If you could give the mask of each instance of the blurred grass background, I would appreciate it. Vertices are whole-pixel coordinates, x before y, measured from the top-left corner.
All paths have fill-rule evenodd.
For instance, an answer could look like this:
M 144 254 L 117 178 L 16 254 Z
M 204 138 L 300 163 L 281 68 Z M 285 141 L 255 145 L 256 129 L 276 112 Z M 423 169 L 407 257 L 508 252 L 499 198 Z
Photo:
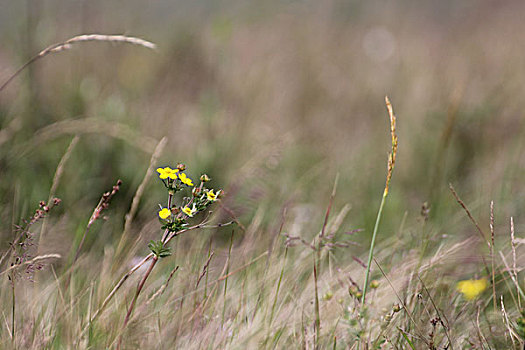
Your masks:
M 86 251 L 97 257 L 118 240 L 135 191 L 142 180 L 157 142 L 166 135 L 169 139 L 158 166 L 185 162 L 193 179 L 205 172 L 212 176 L 214 186 L 226 189 L 225 204 L 247 225 L 258 220 L 252 239 L 277 231 L 284 206 L 289 209 L 286 230 L 310 239 L 321 227 L 336 173 L 341 174 L 334 207 L 352 206 L 340 227 L 365 229 L 351 238 L 361 244 L 340 254 L 360 256 L 366 251 L 383 187 L 390 139 L 384 96 L 389 95 L 398 117 L 399 154 L 379 236 L 380 241 L 397 237 L 405 243 L 421 239 L 420 206 L 427 201 L 431 208 L 427 231 L 434 247 L 476 234 L 448 190 L 451 182 L 481 223 L 488 226 L 490 199 L 496 203 L 496 236 L 508 237 L 508 217 L 514 215 L 518 236 L 523 227 L 520 214 L 525 208 L 523 178 L 525 162 L 522 96 L 525 92 L 523 3 L 516 1 L 363 2 L 357 1 L 163 1 L 141 2 L 28 0 L 0 2 L 0 83 L 47 45 L 84 33 L 123 34 L 144 38 L 159 45 L 156 52 L 133 46 L 104 43 L 86 43 L 36 62 L 0 94 L 0 235 L 4 249 L 13 235 L 13 225 L 30 216 L 39 201 L 47 199 L 56 167 L 75 134 L 81 137 L 66 166 L 56 194 L 64 203 L 53 212 L 42 252 L 69 251 L 82 232 L 102 192 L 108 190 L 118 178 L 123 180 L 122 190 L 114 197 L 107 220 L 88 239 Z M 151 225 L 165 193 L 157 181 L 149 181 L 132 229 L 134 237 Z M 227 242 L 230 228 L 219 231 Z M 217 207 L 220 217 L 229 220 L 228 214 Z M 151 232 L 143 238 L 144 243 L 155 234 Z
M 72 2 L 3 2 L 0 21 L 0 70 L 4 80 L 32 55 L 51 44 L 82 33 L 120 33 L 140 36 L 159 44 L 158 53 L 124 45 L 89 43 L 35 63 L 0 95 L 2 132 L 1 177 L 2 218 L 6 224 L 28 213 L 26 207 L 47 197 L 55 167 L 74 134 L 82 135 L 57 193 L 80 217 L 118 177 L 124 180 L 124 195 L 114 201 L 114 210 L 126 211 L 133 193 L 143 177 L 155 141 L 168 135 L 169 143 L 162 164 L 180 161 L 190 164 L 196 175 L 205 168 L 219 185 L 244 193 L 231 199 L 249 216 L 260 203 L 269 203 L 268 219 L 276 215 L 270 211 L 289 199 L 324 206 L 336 172 L 342 175 L 337 201 L 354 205 L 348 219 L 355 226 L 369 228 L 376 213 L 375 199 L 381 191 L 388 140 L 388 125 L 382 98 L 389 94 L 399 117 L 400 153 L 388 215 L 401 218 L 405 211 L 417 211 L 424 201 L 432 201 L 432 216 L 451 214 L 447 209 L 453 203 L 446 184 L 451 181 L 469 201 L 481 204 L 479 214 L 486 213 L 489 198 L 517 213 L 522 209 L 521 190 L 523 135 L 520 97 L 523 83 L 521 3 L 435 2 L 383 4 L 363 4 L 359 2 L 267 2 L 263 5 L 231 1 L 217 2 L 127 2 L 125 6 L 110 2 L 82 1 Z M 88 133 L 59 123 L 86 118 L 104 130 L 117 122 L 137 135 L 124 141 L 100 132 Z M 160 189 L 156 184 L 147 189 L 154 192 L 141 206 L 140 215 L 150 215 Z

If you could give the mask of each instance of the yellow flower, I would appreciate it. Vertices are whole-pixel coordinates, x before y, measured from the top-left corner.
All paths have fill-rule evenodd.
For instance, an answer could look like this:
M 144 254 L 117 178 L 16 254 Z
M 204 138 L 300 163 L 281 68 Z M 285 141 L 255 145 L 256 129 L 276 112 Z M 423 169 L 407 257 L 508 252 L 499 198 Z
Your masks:
M 185 184 L 189 186 L 194 186 L 191 179 L 184 174 L 185 173 L 180 173 L 179 176 L 180 181 Z
M 171 211 L 167 208 L 162 208 L 158 213 L 158 214 L 161 219 L 165 219 L 169 217 L 171 215 Z
M 195 203 L 192 208 L 190 208 L 187 206 L 186 206 L 183 208 L 182 209 L 183 212 L 190 217 L 193 217 L 197 210 L 196 211 Z
M 483 278 L 478 280 L 464 280 L 457 283 L 457 290 L 468 300 L 472 300 L 478 297 L 488 286 L 487 280 Z
M 207 192 L 207 199 L 212 202 L 217 200 L 219 195 L 220 191 L 219 191 L 216 193 L 213 192 L 213 189 L 212 189 Z
M 160 179 L 165 179 L 169 178 L 174 180 L 175 179 L 177 178 L 177 175 L 176 175 L 179 170 L 177 169 L 172 169 L 168 167 L 164 167 L 166 168 L 157 168 L 156 170 L 159 174 Z

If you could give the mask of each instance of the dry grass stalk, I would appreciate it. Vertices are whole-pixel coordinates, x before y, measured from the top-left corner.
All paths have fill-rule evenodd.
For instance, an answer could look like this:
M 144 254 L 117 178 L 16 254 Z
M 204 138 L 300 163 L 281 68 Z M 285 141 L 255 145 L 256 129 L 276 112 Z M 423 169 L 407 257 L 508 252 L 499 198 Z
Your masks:
M 506 270 L 509 274 L 513 283 L 514 283 L 517 289 L 518 293 L 518 295 L 521 295 L 521 297 L 525 298 L 525 294 L 519 285 L 519 283 L 517 279 L 515 278 L 512 270 L 508 264 L 502 251 L 499 251 L 500 256 L 503 262 L 505 267 L 505 272 Z
M 316 348 L 318 348 L 321 328 L 320 306 L 319 304 L 318 281 L 318 275 L 320 272 L 321 251 L 327 225 L 334 199 L 336 194 L 339 175 L 337 173 L 334 183 L 328 206 L 326 211 L 324 220 L 322 228 L 320 233 L 317 239 L 317 244 L 315 245 L 316 255 L 314 255 L 313 267 L 314 287 L 314 294 L 315 300 L 314 307 L 315 311 L 314 334 L 314 339 Z
M 158 297 L 163 294 L 172 278 L 179 268 L 179 266 L 176 266 L 171 272 L 166 281 L 148 300 L 145 304 L 144 306 L 146 306 L 148 305 L 154 300 Z
M 479 322 L 480 315 L 480 311 L 481 307 L 479 306 L 478 306 L 476 318 L 476 330 L 479 338 L 480 344 L 489 344 L 486 338 L 483 334 L 483 332 L 481 329 L 480 320 Z
M 500 297 L 501 306 L 501 310 L 504 323 L 509 334 L 511 340 L 514 346 L 515 346 L 515 340 L 519 342 L 520 342 L 520 337 L 514 330 L 508 317 L 508 315 L 505 309 L 504 303 L 503 300 L 503 296 Z
M 33 57 L 23 65 L 4 82 L 0 87 L 0 92 L 23 71 L 27 67 L 38 60 L 52 53 L 57 53 L 63 51 L 69 50 L 73 44 L 93 41 L 102 42 L 123 43 L 127 43 L 144 47 L 150 49 L 155 50 L 157 46 L 153 43 L 139 38 L 121 35 L 86 34 L 88 35 L 84 35 L 76 36 L 65 41 L 51 45 L 46 48 Z
M 76 343 L 78 345 L 82 339 L 87 330 L 91 327 L 92 323 L 98 318 L 105 309 L 108 304 L 116 293 L 130 276 L 144 265 L 148 261 L 154 256 L 152 252 L 145 257 L 125 274 L 122 277 L 116 284 L 114 287 L 106 297 L 99 308 L 95 311 L 89 321 L 82 330 L 77 338 Z
M 18 245 L 19 241 L 23 239 L 24 236 L 36 222 L 45 217 L 46 214 L 57 205 L 61 204 L 61 200 L 55 197 L 52 201 L 46 204 L 44 201 L 40 202 L 40 208 L 36 210 L 34 215 L 27 221 L 24 228 L 17 234 L 15 239 L 11 243 L 11 248 L 4 253 L 0 259 L 0 267 L 4 260 L 10 253 L 14 253 L 14 247 Z
M 518 272 L 516 263 L 517 259 L 516 254 L 516 250 L 518 243 L 515 237 L 514 223 L 513 216 L 512 218 L 511 216 L 510 221 L 511 244 L 513 262 L 512 269 L 513 274 L 515 279 L 518 280 Z M 517 290 L 518 298 L 518 304 L 521 309 L 521 298 L 519 292 L 519 290 Z
M 393 284 L 375 258 L 374 257 L 374 261 L 378 267 L 383 276 L 387 281 L 391 288 L 395 294 L 403 309 L 414 326 L 414 328 L 421 340 L 422 340 L 428 345 L 429 345 L 428 341 L 425 336 L 423 331 L 420 330 L 419 325 L 413 317 L 410 311 L 404 301 L 399 294 L 395 288 Z
M 80 138 L 77 134 L 72 140 L 69 145 L 66 151 L 60 160 L 55 172 L 48 199 L 49 204 L 55 196 L 56 191 L 61 178 L 65 168 L 65 166 L 69 159 L 73 150 L 77 144 Z M 37 249 L 37 255 L 41 245 L 45 232 L 47 220 L 45 217 L 41 227 L 40 234 Z
M 45 142 L 55 139 L 64 135 L 72 134 L 76 135 L 89 133 L 105 135 L 124 141 L 137 148 L 147 153 L 154 154 L 158 141 L 154 138 L 142 135 L 128 126 L 124 124 L 116 122 L 109 122 L 90 117 L 81 119 L 71 120 L 66 120 L 48 125 L 38 130 L 33 137 L 29 146 L 20 151 L 21 156 L 35 147 Z
M 464 210 L 471 221 L 475 226 L 476 227 L 478 232 L 489 248 L 490 248 L 490 243 L 486 237 L 485 233 L 483 231 L 476 220 L 475 220 L 470 211 L 466 205 L 461 199 L 457 193 L 452 185 L 453 184 L 449 184 L 449 188 L 457 202 Z
M 45 255 L 37 256 L 30 260 L 26 261 L 21 264 L 14 265 L 1 272 L 0 271 L 0 275 L 2 275 L 12 270 L 17 268 L 21 265 L 27 265 L 32 264 L 38 261 L 50 259 L 60 259 L 62 255 L 56 254 L 47 254 Z
M 385 195 L 388 194 L 389 189 L 389 185 L 393 172 L 395 164 L 398 144 L 398 140 L 396 132 L 396 118 L 394 114 L 392 106 L 388 96 L 385 96 L 385 101 L 389 116 L 390 122 L 392 149 L 389 158 L 388 165 L 388 169 L 385 188 Z
M 214 253 L 215 252 L 211 251 L 206 262 L 203 267 L 202 271 L 196 283 L 195 289 L 197 289 L 203 277 L 207 274 L 210 262 L 214 255 Z
M 12 138 L 12 137 L 17 131 L 21 129 L 22 125 L 21 119 L 19 117 L 15 117 L 7 126 L 0 130 L 0 146 Z
M 495 284 L 495 267 L 494 260 L 495 262 L 494 249 L 495 242 L 494 219 L 494 203 L 492 200 L 490 203 L 490 227 L 491 235 L 490 254 L 491 254 L 492 286 L 493 300 L 494 312 L 497 312 L 496 287 Z
M 138 187 L 136 192 L 132 200 L 131 206 L 129 212 L 126 214 L 125 219 L 124 229 L 116 252 L 116 256 L 119 256 L 127 241 L 129 232 L 131 228 L 131 225 L 138 209 L 139 204 L 140 200 L 151 177 L 154 171 L 155 166 L 167 142 L 167 137 L 163 137 L 158 143 L 151 157 L 149 166 L 142 181 Z
M 395 164 L 398 144 L 398 140 L 396 132 L 396 118 L 392 106 L 388 97 L 386 95 L 385 99 L 390 121 L 391 141 L 392 145 L 391 152 L 388 159 L 388 167 L 385 187 L 376 219 L 371 240 L 368 257 L 368 261 L 366 266 L 366 270 L 361 301 L 361 307 L 364 308 L 365 304 L 367 291 L 374 248 L 378 229 L 382 214 L 382 211 L 389 191 L 389 187 Z
M 123 337 L 123 333 L 127 326 L 131 317 L 134 307 L 139 296 L 145 284 L 145 283 L 159 259 L 160 258 L 154 255 L 148 269 L 144 274 L 141 280 L 138 285 L 131 303 L 128 308 L 122 327 L 121 333 L 118 339 L 117 346 L 117 350 L 121 348 Z
M 48 202 L 50 202 L 55 195 L 57 189 L 66 164 L 70 157 L 73 150 L 76 146 L 80 138 L 77 134 L 71 141 L 66 151 L 60 161 L 56 169 L 49 195 Z
M 95 221 L 99 219 L 103 211 L 107 209 L 112 198 L 120 189 L 120 186 L 123 182 L 119 179 L 113 187 L 111 191 L 105 192 L 102 196 L 94 210 L 89 220 L 82 238 L 80 243 L 78 247 L 73 260 L 72 265 L 73 266 L 78 258 L 84 242 L 87 235 L 91 226 Z
M 435 311 L 438 316 L 439 323 L 440 323 L 443 328 L 449 343 L 447 344 L 446 348 L 450 348 L 452 350 L 454 349 L 452 340 L 451 339 L 449 332 L 450 327 L 449 324 L 450 324 L 448 320 L 445 315 L 441 312 L 440 312 L 438 307 L 436 305 L 432 296 L 423 281 L 419 275 L 417 275 L 418 278 L 423 288 L 427 294 Z M 444 318 L 447 323 L 446 325 L 443 321 Z

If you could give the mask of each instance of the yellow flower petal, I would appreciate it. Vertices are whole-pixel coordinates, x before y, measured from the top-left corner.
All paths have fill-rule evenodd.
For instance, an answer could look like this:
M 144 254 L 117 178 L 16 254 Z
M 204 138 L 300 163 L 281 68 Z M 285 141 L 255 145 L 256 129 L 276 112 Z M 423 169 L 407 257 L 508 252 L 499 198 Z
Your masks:
M 167 171 L 166 173 L 165 169 L 161 168 L 157 168 L 157 172 L 159 173 L 159 178 L 162 179 L 166 179 L 168 176 Z
M 194 186 L 191 179 L 188 177 L 187 177 L 185 173 L 180 173 L 179 176 L 180 181 L 185 184 L 189 186 Z
M 178 171 L 177 169 L 170 169 L 170 173 L 168 175 L 169 178 L 175 180 L 177 177 L 177 175 L 176 175 Z
M 488 283 L 486 279 L 481 279 L 477 280 L 464 280 L 457 283 L 457 290 L 468 300 L 472 300 L 476 298 L 488 287 Z
M 165 219 L 169 217 L 171 215 L 171 211 L 168 208 L 164 208 L 158 212 L 158 214 L 161 219 Z
M 165 179 L 169 178 L 171 179 L 175 179 L 177 178 L 176 173 L 180 170 L 176 169 L 171 169 L 170 167 L 166 167 L 164 168 L 157 168 L 156 170 L 159 174 L 160 179 Z
M 210 201 L 216 201 L 217 199 L 217 195 L 218 197 L 219 192 L 215 193 L 214 194 L 213 189 L 207 192 L 207 199 Z
M 187 206 L 185 206 L 182 210 L 184 213 L 190 217 L 193 217 L 194 213 L 195 215 L 196 209 L 194 205 L 193 208 L 190 208 Z

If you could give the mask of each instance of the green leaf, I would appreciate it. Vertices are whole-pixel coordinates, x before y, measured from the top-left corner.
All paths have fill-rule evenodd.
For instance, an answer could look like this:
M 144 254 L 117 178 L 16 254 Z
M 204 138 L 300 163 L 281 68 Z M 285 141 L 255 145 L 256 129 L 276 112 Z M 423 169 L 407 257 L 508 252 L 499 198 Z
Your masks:
M 148 245 L 149 248 L 153 254 L 159 258 L 163 258 L 171 255 L 171 248 L 167 247 L 165 247 L 162 241 L 153 241 L 152 239 Z
M 411 349 L 415 350 L 415 347 L 411 340 L 409 339 L 407 334 L 402 330 L 398 327 L 398 329 L 401 333 L 402 335 L 409 345 Z

